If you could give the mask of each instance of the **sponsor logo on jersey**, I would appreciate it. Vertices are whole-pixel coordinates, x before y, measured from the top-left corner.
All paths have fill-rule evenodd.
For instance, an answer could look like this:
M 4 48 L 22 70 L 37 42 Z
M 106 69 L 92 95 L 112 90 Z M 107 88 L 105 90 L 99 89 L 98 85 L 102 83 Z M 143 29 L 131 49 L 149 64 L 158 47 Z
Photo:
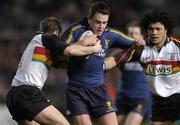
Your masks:
M 148 65 L 147 69 L 147 73 L 149 74 L 156 75 L 168 75 L 172 73 L 172 66 L 170 65 Z
M 107 49 L 109 46 L 110 40 L 106 39 L 105 40 L 105 45 Z
M 100 49 L 102 50 L 98 53 L 94 55 L 98 56 L 105 57 L 105 49 Z

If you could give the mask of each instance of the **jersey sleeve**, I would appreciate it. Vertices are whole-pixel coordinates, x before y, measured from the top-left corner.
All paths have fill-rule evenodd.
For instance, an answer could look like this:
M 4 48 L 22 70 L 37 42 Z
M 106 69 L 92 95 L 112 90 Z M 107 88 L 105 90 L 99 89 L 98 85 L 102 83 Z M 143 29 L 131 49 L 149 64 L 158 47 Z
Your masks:
M 133 39 L 127 36 L 121 32 L 117 30 L 111 29 L 110 30 L 110 34 L 109 35 L 112 43 L 111 44 L 112 49 L 113 47 L 117 47 L 122 49 L 126 49 L 130 48 L 133 44 L 135 40 L 136 39 Z
M 173 41 L 177 46 L 180 50 L 180 38 L 172 37 L 170 37 L 171 41 L 172 39 Z
M 60 38 L 55 35 L 42 35 L 42 42 L 44 47 L 48 50 L 49 50 L 53 61 L 53 65 L 54 67 L 58 67 L 58 66 L 60 62 L 61 61 L 65 61 L 66 59 L 64 55 L 63 57 L 63 53 L 65 49 L 68 45 L 64 43 L 60 40 Z
M 61 37 L 61 41 L 62 41 L 67 44 L 70 44 L 76 42 L 80 33 L 76 31 L 82 27 L 81 25 L 76 25 L 71 27 L 70 27 L 66 30 L 65 31 L 62 35 Z
M 140 59 L 141 53 L 142 55 L 142 50 L 138 50 L 134 49 L 134 46 L 131 47 L 127 50 L 123 50 L 115 52 L 113 52 L 112 56 L 114 57 L 117 65 L 121 65 L 128 62 L 135 61 L 139 61 Z

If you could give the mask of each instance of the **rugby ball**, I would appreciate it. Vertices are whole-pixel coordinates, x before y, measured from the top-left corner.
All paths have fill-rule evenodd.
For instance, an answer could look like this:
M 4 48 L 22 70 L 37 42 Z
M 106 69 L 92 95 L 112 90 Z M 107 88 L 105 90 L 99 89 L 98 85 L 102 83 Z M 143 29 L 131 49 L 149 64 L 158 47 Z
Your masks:
M 90 30 L 88 30 L 84 32 L 79 39 L 80 40 L 81 40 L 87 35 L 93 35 L 93 32 Z

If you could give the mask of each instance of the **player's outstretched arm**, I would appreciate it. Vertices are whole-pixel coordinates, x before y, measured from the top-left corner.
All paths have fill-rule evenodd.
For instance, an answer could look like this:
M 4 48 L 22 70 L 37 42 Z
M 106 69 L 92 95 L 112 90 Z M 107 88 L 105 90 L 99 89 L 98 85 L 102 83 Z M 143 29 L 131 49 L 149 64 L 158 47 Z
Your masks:
M 117 48 L 111 50 L 108 56 L 108 57 L 105 58 L 104 63 L 104 70 L 108 70 L 116 66 L 117 65 L 121 65 L 130 61 L 136 61 L 134 60 L 138 61 L 142 52 L 144 44 L 138 44 L 140 45 L 134 44 L 132 47 L 125 51 L 121 49 Z

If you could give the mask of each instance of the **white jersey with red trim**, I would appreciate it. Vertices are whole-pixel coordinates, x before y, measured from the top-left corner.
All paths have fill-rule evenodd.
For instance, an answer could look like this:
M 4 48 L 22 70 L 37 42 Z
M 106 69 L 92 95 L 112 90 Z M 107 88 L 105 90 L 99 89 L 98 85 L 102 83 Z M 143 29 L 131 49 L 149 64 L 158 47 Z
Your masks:
M 144 70 L 146 74 L 148 82 L 152 91 L 152 93 L 163 97 L 168 97 L 173 94 L 178 93 L 180 93 L 180 54 L 179 41 L 169 40 L 168 39 L 165 45 L 164 45 L 160 51 L 158 51 L 155 47 L 149 46 L 146 47 L 143 51 L 141 57 L 141 63 L 143 64 Z
M 49 69 L 52 64 L 52 63 L 49 52 L 45 48 L 42 44 L 42 34 L 38 34 L 40 35 L 37 35 L 33 38 L 24 52 L 18 67 L 18 69 L 14 78 L 12 82 L 12 86 L 16 86 L 27 85 L 35 86 L 39 88 L 41 90 L 47 78 L 49 71 Z

